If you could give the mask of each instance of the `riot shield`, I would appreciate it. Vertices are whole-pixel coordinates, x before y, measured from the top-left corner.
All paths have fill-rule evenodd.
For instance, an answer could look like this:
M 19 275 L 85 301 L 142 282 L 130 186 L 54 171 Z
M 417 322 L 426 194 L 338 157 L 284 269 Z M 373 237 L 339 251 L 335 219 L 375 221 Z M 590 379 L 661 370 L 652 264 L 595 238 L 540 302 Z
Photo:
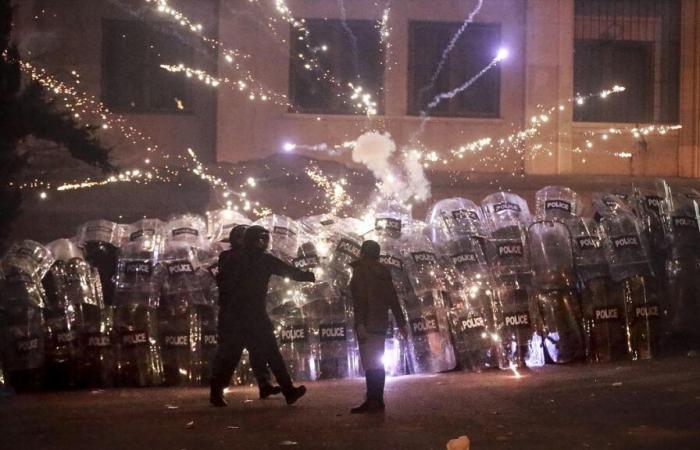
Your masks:
M 107 306 L 112 306 L 114 303 L 114 279 L 116 272 L 119 250 L 122 241 L 125 237 L 123 235 L 126 229 L 113 222 L 102 220 L 96 220 L 81 225 L 78 230 L 78 241 L 80 246 L 84 251 L 85 260 L 98 270 L 103 293 L 104 301 Z
M 198 264 L 192 248 L 167 244 L 160 263 L 163 268 L 163 280 L 160 304 L 158 310 L 159 330 L 164 380 L 167 385 L 177 385 L 202 382 L 202 373 L 198 370 L 203 364 L 203 355 L 195 352 L 202 349 L 202 334 L 198 332 L 201 326 L 196 321 L 195 311 L 197 306 L 206 305 L 207 299 L 195 271 Z
M 482 209 L 472 201 L 462 198 L 452 198 L 440 201 L 435 204 L 428 213 L 426 220 L 427 223 L 438 229 L 439 232 L 454 239 L 467 236 L 480 237 L 484 237 L 488 236 L 488 225 L 483 215 Z
M 162 251 L 162 223 L 156 219 L 144 219 L 132 225 L 128 242 L 124 244 L 118 264 L 115 285 L 115 296 L 114 329 L 118 347 L 116 378 L 115 382 L 121 385 L 137 386 L 158 385 L 162 384 L 162 363 L 158 339 L 157 309 L 160 302 L 160 289 L 162 270 L 158 264 Z
M 456 356 L 461 366 L 476 372 L 486 369 L 506 365 L 500 347 L 495 339 L 496 334 L 496 317 L 494 313 L 494 285 L 482 247 L 480 240 L 476 238 L 464 237 L 446 242 L 442 248 L 446 270 L 447 291 L 444 295 L 448 302 L 448 310 Z
M 417 303 L 406 269 L 401 251 L 402 247 L 400 241 L 387 237 L 379 239 L 381 249 L 380 262 L 389 268 L 393 284 L 403 310 L 404 318 L 406 318 L 405 305 Z M 386 333 L 385 350 L 383 361 L 386 373 L 392 376 L 404 375 L 413 372 L 413 365 L 409 350 L 409 343 L 405 340 L 400 338 L 400 333 L 393 316 L 389 313 L 391 319 Z
M 44 323 L 43 309 L 44 301 L 44 294 L 43 289 L 39 281 L 23 272 L 18 268 L 5 265 L 3 270 L 4 276 L 0 290 L 3 294 L 0 309 L 3 315 L 4 328 L 1 330 L 4 349 L 4 367 L 6 371 L 7 383 L 17 391 L 38 390 L 42 384 L 42 374 L 45 356 Z
M 667 228 L 666 232 L 669 249 L 666 270 L 669 294 L 669 326 L 672 340 L 668 344 L 676 349 L 697 348 L 700 344 L 700 334 L 697 329 L 697 324 L 700 319 L 700 306 L 697 299 L 700 292 L 700 269 L 699 264 L 700 232 L 699 223 L 700 215 L 699 194 L 691 190 L 681 190 L 675 195 L 671 195 L 670 188 L 667 197 L 672 206 L 666 220 Z
M 530 222 L 529 210 L 524 199 L 510 193 L 497 192 L 488 196 L 481 202 L 491 229 L 491 235 L 488 242 L 486 255 L 496 283 L 497 300 L 494 304 L 496 334 L 506 366 L 500 368 L 533 366 L 544 364 L 544 357 L 539 336 L 533 335 L 533 321 L 531 295 L 532 272 L 530 262 L 529 248 L 525 226 Z
M 0 308 L 4 311 L 5 325 L 3 341 L 6 346 L 5 361 L 5 368 L 10 385 L 18 391 L 39 389 L 42 382 L 42 373 L 45 360 L 45 332 L 44 311 L 47 300 L 41 281 L 54 263 L 54 258 L 44 246 L 34 241 L 24 240 L 12 244 L 0 264 L 0 270 L 4 275 Z
M 583 339 L 580 323 L 582 316 L 580 306 L 572 291 L 575 282 L 574 261 L 570 234 L 566 225 L 558 221 L 538 221 L 529 226 L 529 241 L 535 291 L 536 315 L 535 323 L 544 341 L 545 354 L 555 363 L 564 363 L 572 361 L 583 355 Z
M 289 261 L 295 257 L 297 249 L 303 240 L 302 229 L 299 223 L 290 218 L 285 216 L 272 214 L 256 221 L 254 225 L 262 226 L 270 232 L 270 252 L 280 258 Z
M 628 349 L 633 359 L 649 359 L 657 354 L 660 335 L 662 329 L 660 321 L 662 313 L 659 303 L 653 297 L 647 281 L 653 274 L 649 262 L 647 245 L 636 218 L 626 210 L 617 207 L 612 211 L 602 216 L 600 221 L 604 236 L 604 248 L 613 282 L 611 294 L 618 298 L 614 301 L 623 303 L 628 337 Z
M 247 225 L 251 224 L 251 220 L 239 212 L 232 209 L 225 208 L 206 212 L 207 220 L 207 237 L 211 242 L 227 241 L 231 230 L 238 225 Z
M 567 187 L 553 186 L 547 186 L 536 192 L 536 217 L 541 220 L 552 220 L 567 221 L 580 214 L 580 208 L 578 196 L 574 191 Z
M 413 234 L 402 238 L 402 255 L 406 255 L 404 259 L 405 268 L 415 295 L 407 295 L 403 298 L 405 308 L 408 318 L 410 340 L 409 346 L 412 365 L 415 373 L 434 373 L 454 369 L 456 362 L 453 348 L 450 338 L 446 309 L 443 296 L 444 288 L 440 282 L 441 276 L 436 252 L 431 242 L 424 236 L 417 234 Z
M 568 222 L 574 251 L 577 280 L 577 287 L 581 300 L 583 312 L 583 327 L 585 342 L 586 356 L 587 362 L 607 362 L 625 357 L 627 353 L 627 344 L 625 318 L 623 311 L 624 306 L 617 297 L 609 293 L 611 283 L 601 237 L 602 232 L 598 224 L 590 218 L 576 218 Z

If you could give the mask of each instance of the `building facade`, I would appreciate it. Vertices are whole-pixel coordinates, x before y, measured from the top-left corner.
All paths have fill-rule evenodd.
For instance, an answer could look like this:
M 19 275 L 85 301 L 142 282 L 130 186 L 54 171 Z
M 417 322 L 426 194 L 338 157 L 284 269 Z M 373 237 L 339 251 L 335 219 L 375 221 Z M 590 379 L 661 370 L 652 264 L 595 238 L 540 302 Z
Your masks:
M 539 133 L 517 145 L 494 146 L 480 152 L 468 152 L 441 168 L 464 171 L 554 175 L 575 174 L 700 177 L 700 0 L 405 0 L 388 3 L 374 0 L 289 0 L 285 2 L 238 0 L 168 1 L 202 30 L 193 32 L 145 0 L 95 1 L 37 0 L 19 2 L 17 33 L 24 55 L 61 77 L 79 70 L 84 88 L 149 135 L 172 155 L 195 147 L 205 160 L 227 163 L 263 158 L 292 149 L 313 157 L 351 163 L 349 153 L 320 151 L 353 140 L 369 129 L 389 132 L 399 146 L 413 145 L 445 155 L 466 144 L 485 138 L 501 139 L 531 127 L 533 118 L 547 117 Z M 160 64 L 182 65 L 212 73 L 218 86 L 164 71 Z M 369 120 L 351 98 L 352 86 L 370 94 L 378 113 Z M 136 164 L 144 155 L 117 142 L 119 160 Z M 436 96 L 459 88 L 490 64 L 472 86 L 433 106 Z M 604 99 L 583 97 L 617 85 L 628 89 Z M 472 12 L 474 21 L 464 28 L 444 61 L 445 49 Z M 492 65 L 500 49 L 508 49 L 509 57 Z

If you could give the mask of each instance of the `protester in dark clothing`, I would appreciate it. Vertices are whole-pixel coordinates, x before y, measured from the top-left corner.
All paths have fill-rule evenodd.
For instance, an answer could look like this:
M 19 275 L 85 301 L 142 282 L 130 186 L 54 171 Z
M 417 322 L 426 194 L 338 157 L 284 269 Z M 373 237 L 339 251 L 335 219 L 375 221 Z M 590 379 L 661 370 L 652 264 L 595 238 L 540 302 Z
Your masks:
M 356 336 L 358 340 L 361 361 L 365 371 L 367 391 L 366 400 L 361 406 L 352 409 L 350 413 L 360 413 L 382 411 L 385 407 L 383 397 L 385 374 L 383 360 L 385 335 L 389 325 L 387 313 L 390 309 L 403 337 L 407 336 L 405 317 L 398 301 L 398 297 L 392 281 L 390 270 L 379 261 L 380 247 L 377 242 L 367 240 L 362 245 L 360 258 L 352 263 L 353 273 L 350 283 L 354 311 Z
M 270 238 L 269 232 L 260 226 L 251 226 L 245 232 L 243 250 L 236 253 L 232 252 L 219 259 L 219 272 L 217 278 L 221 305 L 219 318 L 219 346 L 215 359 L 211 383 L 210 402 L 216 406 L 226 406 L 222 390 L 227 386 L 240 358 L 243 348 L 263 356 L 276 378 L 289 405 L 305 394 L 305 386 L 294 387 L 278 347 L 273 331 L 273 325 L 267 314 L 265 303 L 269 280 L 272 275 L 287 277 L 297 281 L 316 281 L 313 273 L 299 270 L 266 252 Z
M 250 365 L 258 385 L 260 398 L 265 399 L 271 395 L 275 395 L 281 393 L 281 387 L 272 385 L 270 381 L 271 377 L 268 368 L 267 363 L 263 355 L 259 352 L 249 350 Z M 250 227 L 247 225 L 237 225 L 229 232 L 229 239 L 230 249 L 221 253 L 220 258 L 227 259 L 230 254 L 234 254 L 243 251 L 244 243 L 244 237 L 245 231 Z

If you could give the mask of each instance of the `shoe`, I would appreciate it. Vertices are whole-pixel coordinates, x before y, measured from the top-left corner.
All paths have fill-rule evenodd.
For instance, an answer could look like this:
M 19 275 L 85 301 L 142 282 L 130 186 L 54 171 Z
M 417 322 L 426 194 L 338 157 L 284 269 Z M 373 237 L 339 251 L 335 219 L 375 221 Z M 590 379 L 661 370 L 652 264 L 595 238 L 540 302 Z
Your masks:
M 210 402 L 212 406 L 219 407 L 226 407 L 227 403 L 224 397 L 224 393 L 222 388 L 218 386 L 212 385 L 210 389 Z
M 259 399 L 265 399 L 270 396 L 278 394 L 282 392 L 281 386 L 274 386 L 270 384 L 260 384 L 259 387 Z
M 375 413 L 384 411 L 385 407 L 384 403 L 373 399 L 368 399 L 363 403 L 359 406 L 351 409 L 351 414 Z
M 304 385 L 300 385 L 300 386 L 292 388 L 289 392 L 284 392 L 285 399 L 287 404 L 290 405 L 296 402 L 300 398 L 305 395 L 306 389 Z

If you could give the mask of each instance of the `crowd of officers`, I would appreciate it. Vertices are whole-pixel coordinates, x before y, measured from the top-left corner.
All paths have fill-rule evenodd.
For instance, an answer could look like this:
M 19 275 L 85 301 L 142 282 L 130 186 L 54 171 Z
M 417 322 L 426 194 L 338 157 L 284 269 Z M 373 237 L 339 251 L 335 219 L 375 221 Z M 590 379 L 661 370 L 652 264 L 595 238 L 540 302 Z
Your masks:
M 239 362 L 244 348 L 248 350 L 253 371 L 258 384 L 261 399 L 282 392 L 288 405 L 293 404 L 306 393 L 305 385 L 294 386 L 279 349 L 265 303 L 270 278 L 274 275 L 302 282 L 315 282 L 314 274 L 294 267 L 267 252 L 270 241 L 270 232 L 262 227 L 241 225 L 232 229 L 229 238 L 231 249 L 220 253 L 217 279 L 220 306 L 218 326 L 219 344 L 213 365 L 210 389 L 210 404 L 219 407 L 227 406 L 224 393 Z M 365 402 L 350 411 L 354 413 L 378 412 L 384 409 L 383 395 L 385 378 L 383 361 L 385 333 L 388 326 L 387 310 L 391 310 L 404 338 L 408 335 L 405 320 L 401 311 L 389 269 L 380 263 L 380 245 L 374 241 L 365 241 L 362 245 L 360 258 L 351 264 L 353 271 L 350 287 L 355 315 L 355 329 L 358 341 L 361 362 L 365 371 L 367 391 Z M 271 385 L 269 371 L 273 373 L 279 386 Z

